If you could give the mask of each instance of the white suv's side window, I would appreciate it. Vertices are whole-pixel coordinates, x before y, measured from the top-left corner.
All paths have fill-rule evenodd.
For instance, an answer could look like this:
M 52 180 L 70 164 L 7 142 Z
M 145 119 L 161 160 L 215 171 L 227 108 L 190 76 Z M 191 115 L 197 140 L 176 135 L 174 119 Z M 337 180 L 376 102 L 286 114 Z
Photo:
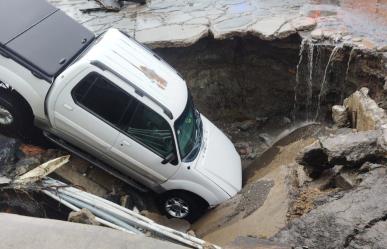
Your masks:
M 118 129 L 132 139 L 164 158 L 175 151 L 174 141 L 171 128 L 168 122 L 160 115 L 148 107 L 108 80 L 96 73 L 90 73 L 72 90 L 72 95 L 76 103 L 96 116 Z
M 175 148 L 173 140 L 173 136 L 171 128 L 167 121 L 160 115 L 141 103 L 139 103 L 136 108 L 136 109 L 131 118 L 125 118 L 123 124 L 123 129 L 126 134 L 135 140 L 136 140 L 150 148 L 159 154 L 163 158 L 167 157 L 170 154 L 175 151 Z

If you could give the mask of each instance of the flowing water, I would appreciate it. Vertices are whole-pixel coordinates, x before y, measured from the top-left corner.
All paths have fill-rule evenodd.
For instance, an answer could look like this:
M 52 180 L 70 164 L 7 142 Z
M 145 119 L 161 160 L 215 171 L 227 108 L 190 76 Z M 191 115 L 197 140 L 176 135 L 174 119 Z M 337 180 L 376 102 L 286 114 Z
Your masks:
M 307 86 L 307 113 L 306 120 L 309 121 L 310 119 L 311 110 L 312 106 L 313 88 L 313 80 L 314 58 L 314 44 L 310 42 L 309 44 L 308 59 L 308 67 L 309 75 L 307 83 L 308 83 Z
M 322 82 L 320 89 L 320 92 L 318 98 L 316 114 L 315 115 L 314 120 L 317 120 L 319 116 L 321 107 L 321 103 L 322 99 L 325 95 L 327 91 L 328 83 L 328 79 L 327 75 L 330 71 L 332 62 L 338 52 L 341 48 L 341 46 L 335 46 L 330 55 L 329 59 L 326 65 Z
M 344 83 L 347 83 L 348 82 L 348 78 L 350 67 L 354 57 L 355 51 L 355 50 L 353 47 L 351 50 L 347 64 L 347 66 L 345 76 Z M 344 91 L 342 91 L 341 96 L 340 103 L 342 103 L 344 99 Z
M 294 100 L 293 115 L 293 119 L 294 123 L 296 121 L 297 107 L 298 102 L 297 91 L 300 86 L 300 68 L 302 64 L 303 60 L 304 50 L 305 52 L 309 42 L 309 40 L 307 39 L 303 39 L 301 44 L 300 46 L 299 57 L 299 61 L 297 65 L 296 78 L 296 84 L 294 90 Z

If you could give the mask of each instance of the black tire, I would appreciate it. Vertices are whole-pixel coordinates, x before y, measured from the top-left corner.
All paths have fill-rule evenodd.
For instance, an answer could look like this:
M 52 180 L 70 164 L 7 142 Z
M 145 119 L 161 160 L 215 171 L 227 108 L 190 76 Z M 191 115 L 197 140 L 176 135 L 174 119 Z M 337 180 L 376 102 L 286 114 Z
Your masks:
M 170 218 L 175 218 L 184 219 L 192 223 L 202 216 L 208 208 L 208 204 L 201 198 L 191 193 L 184 191 L 171 191 L 166 193 L 161 196 L 159 205 L 162 213 L 166 215 Z M 181 206 L 186 206 L 188 210 L 181 209 Z M 174 206 L 173 202 L 179 202 L 180 204 Z M 179 213 L 179 209 L 183 211 Z M 185 215 L 184 212 L 188 212 Z
M 21 99 L 15 95 L 9 92 L 5 91 L 0 91 L 0 132 L 4 135 L 9 137 L 13 137 L 25 139 L 29 139 L 31 135 L 34 130 L 33 121 L 33 115 L 31 110 L 27 104 Z M 11 114 L 11 121 L 5 117 Z

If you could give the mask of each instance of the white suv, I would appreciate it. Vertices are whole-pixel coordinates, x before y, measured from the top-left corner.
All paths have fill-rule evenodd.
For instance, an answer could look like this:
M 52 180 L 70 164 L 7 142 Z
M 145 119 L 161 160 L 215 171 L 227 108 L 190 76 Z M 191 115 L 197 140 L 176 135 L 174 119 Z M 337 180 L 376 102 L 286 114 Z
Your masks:
M 1 0 L 0 5 L 0 79 L 3 86 L 0 90 L 0 130 L 6 134 L 11 132 L 26 133 L 33 122 L 51 140 L 134 186 L 143 190 L 148 188 L 161 194 L 163 210 L 172 217 L 194 219 L 207 207 L 212 207 L 232 197 L 241 189 L 242 179 L 240 158 L 230 140 L 195 108 L 185 81 L 167 64 L 152 52 L 118 30 L 112 29 L 97 37 L 60 11 L 43 0 Z

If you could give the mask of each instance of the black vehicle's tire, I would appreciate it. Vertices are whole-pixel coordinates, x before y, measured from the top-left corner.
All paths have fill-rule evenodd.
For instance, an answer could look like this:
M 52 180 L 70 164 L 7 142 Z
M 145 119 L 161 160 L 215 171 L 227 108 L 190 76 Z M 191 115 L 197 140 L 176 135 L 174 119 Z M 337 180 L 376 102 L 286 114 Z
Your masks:
M 29 139 L 34 131 L 33 120 L 33 116 L 32 112 L 29 107 L 23 100 L 10 93 L 4 91 L 0 91 L 0 133 L 6 136 L 20 138 L 25 139 Z
M 170 218 L 175 218 L 184 219 L 192 223 L 202 216 L 208 208 L 208 204 L 201 198 L 191 193 L 184 191 L 171 191 L 162 195 L 159 203 L 161 211 Z

